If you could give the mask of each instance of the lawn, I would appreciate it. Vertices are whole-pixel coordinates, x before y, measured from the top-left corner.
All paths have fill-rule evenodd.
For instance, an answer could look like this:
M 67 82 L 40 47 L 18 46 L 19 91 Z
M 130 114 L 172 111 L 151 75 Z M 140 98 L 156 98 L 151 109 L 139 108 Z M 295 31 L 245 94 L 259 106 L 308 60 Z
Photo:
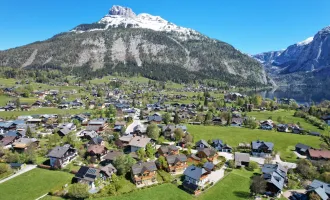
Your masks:
M 87 111 L 84 109 L 67 109 L 69 110 L 54 108 L 38 108 L 36 109 L 32 109 L 29 111 L 14 111 L 4 112 L 0 112 L 0 117 L 20 116 L 28 115 L 43 114 L 63 114 L 61 115 L 70 114 L 77 114 L 82 113 Z
M 316 148 L 319 147 L 320 141 L 319 137 L 304 135 L 299 135 L 295 134 L 270 131 L 263 130 L 234 127 L 206 126 L 199 125 L 187 125 L 188 131 L 190 133 L 194 136 L 194 140 L 195 142 L 201 139 L 207 140 L 212 139 L 222 139 L 226 143 L 233 147 L 237 147 L 239 143 L 244 142 L 249 143 L 254 140 L 261 140 L 274 143 L 275 152 L 279 152 L 282 160 L 292 162 L 296 161 L 296 157 L 294 156 L 292 151 L 297 143 L 302 143 Z
M 252 177 L 253 173 L 245 170 L 235 170 L 224 178 L 214 186 L 200 195 L 196 197 L 180 189 L 176 186 L 172 184 L 165 184 L 158 186 L 133 192 L 128 194 L 111 197 L 102 198 L 97 200 L 142 200 L 146 199 L 163 200 L 181 200 L 179 199 L 192 200 L 196 199 L 199 200 L 239 200 L 248 199 L 249 195 L 250 178 Z
M 0 78 L 0 86 L 11 86 L 15 85 L 15 84 L 17 80 L 13 79 L 10 79 Z
M 274 122 L 278 124 L 277 119 L 280 115 L 281 116 L 284 122 L 287 123 L 296 123 L 296 125 L 299 121 L 301 127 L 308 131 L 313 131 L 322 133 L 326 133 L 324 131 L 313 125 L 307 122 L 302 118 L 296 117 L 293 116 L 295 112 L 296 111 L 289 110 L 291 111 L 283 110 L 278 110 L 276 111 L 270 112 L 272 111 L 267 111 L 255 112 L 257 111 L 246 113 L 249 115 L 247 116 L 252 116 L 256 118 L 258 120 L 267 120 L 270 116 Z
M 42 169 L 37 168 L 37 169 L 32 170 L 10 180 L 4 183 L 0 184 L 0 192 L 2 200 L 22 200 L 20 199 L 29 200 L 29 199 L 33 200 L 47 193 L 51 190 L 58 188 L 61 189 L 65 184 L 70 183 L 73 176 L 72 174 L 67 173 L 59 171 L 53 171 Z

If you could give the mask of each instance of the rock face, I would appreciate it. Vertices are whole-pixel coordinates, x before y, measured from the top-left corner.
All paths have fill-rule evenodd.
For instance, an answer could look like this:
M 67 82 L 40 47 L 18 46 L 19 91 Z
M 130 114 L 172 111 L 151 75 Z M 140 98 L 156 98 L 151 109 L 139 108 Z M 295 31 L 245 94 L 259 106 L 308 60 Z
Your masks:
M 47 66 L 66 67 L 89 67 L 95 71 L 100 70 L 104 73 L 113 72 L 132 74 L 140 74 L 150 78 L 162 80 L 185 81 L 187 82 L 200 79 L 217 79 L 235 85 L 254 85 L 261 84 L 266 85 L 271 82 L 268 78 L 261 64 L 247 55 L 243 54 L 227 43 L 209 38 L 191 29 L 178 26 L 159 17 L 146 14 L 136 15 L 131 9 L 118 6 L 114 6 L 106 16 L 96 23 L 79 25 L 72 30 L 55 36 L 51 39 L 4 51 L 0 51 L 0 65 L 14 67 L 43 67 Z
M 112 7 L 109 12 L 109 15 L 117 15 L 129 18 L 135 18 L 136 16 L 137 15 L 133 12 L 131 8 L 124 7 L 116 5 Z

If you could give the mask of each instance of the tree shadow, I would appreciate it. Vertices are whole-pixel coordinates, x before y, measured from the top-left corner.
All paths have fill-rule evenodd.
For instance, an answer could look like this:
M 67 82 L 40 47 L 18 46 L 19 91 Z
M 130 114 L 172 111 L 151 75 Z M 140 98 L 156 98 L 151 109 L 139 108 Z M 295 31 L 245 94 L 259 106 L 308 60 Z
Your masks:
M 246 198 L 250 197 L 250 193 L 249 192 L 241 191 L 236 191 L 234 192 L 235 196 L 236 196 L 240 198 L 248 199 Z

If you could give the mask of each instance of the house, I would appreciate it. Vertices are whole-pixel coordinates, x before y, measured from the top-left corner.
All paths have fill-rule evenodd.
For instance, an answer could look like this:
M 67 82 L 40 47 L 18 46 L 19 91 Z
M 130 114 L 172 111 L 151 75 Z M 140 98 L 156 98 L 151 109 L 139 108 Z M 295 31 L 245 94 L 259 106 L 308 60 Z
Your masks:
M 0 146 L 5 146 L 3 147 L 9 148 L 11 147 L 11 143 L 12 145 L 16 139 L 16 137 L 14 136 L 7 136 L 3 137 L 0 141 Z
M 113 163 L 114 160 L 118 157 L 123 155 L 125 154 L 121 151 L 117 150 L 109 150 L 107 154 L 108 155 L 105 155 L 103 159 L 107 162 L 109 163 Z
M 233 117 L 231 121 L 231 126 L 235 126 L 239 127 L 242 126 L 242 125 L 244 121 L 242 118 L 238 117 Z
M 267 120 L 260 123 L 260 129 L 265 130 L 272 130 L 274 126 L 274 124 L 272 120 Z
M 223 141 L 219 139 L 214 139 L 216 140 L 212 140 L 212 147 L 221 152 L 232 152 L 232 147 L 228 145 L 223 143 Z
M 76 173 L 74 178 L 76 182 L 87 184 L 91 188 L 95 188 L 95 182 L 99 177 L 100 179 L 100 170 L 95 168 L 91 168 L 86 166 L 81 166 L 77 173 Z
M 312 131 L 308 132 L 308 135 L 321 137 L 319 136 L 321 136 L 321 133 L 317 132 L 313 132 Z
M 158 124 L 162 122 L 162 116 L 161 118 L 160 114 L 156 113 L 152 115 L 147 117 L 148 124 L 149 123 L 157 123 Z
M 297 127 L 293 127 L 292 132 L 296 134 L 301 134 L 305 131 L 303 130 L 305 129 Z
M 104 146 L 105 144 L 105 143 L 102 137 L 100 136 L 96 136 L 98 137 L 95 137 L 89 140 L 88 144 L 86 145 L 99 145 Z
M 103 118 L 99 119 L 90 120 L 87 125 L 86 130 L 93 130 L 98 132 L 99 131 L 103 131 L 107 126 L 108 128 L 107 119 Z
M 215 149 L 211 148 L 199 148 L 196 154 L 196 155 L 199 159 L 200 160 L 204 158 L 208 159 L 207 160 L 212 162 L 216 160 L 218 156 L 218 155 Z
M 300 143 L 298 143 L 295 147 L 295 151 L 298 153 L 302 155 L 306 155 L 308 151 L 311 147 Z
M 312 160 L 330 160 L 330 151 L 328 150 L 319 150 L 310 148 L 310 149 L 307 150 L 307 157 Z
M 182 154 L 177 154 L 173 155 L 170 155 L 166 156 L 166 160 L 168 164 L 168 166 L 167 171 L 173 173 L 177 174 L 179 173 L 183 173 L 183 172 L 187 167 L 187 159 L 186 155 Z
M 266 194 L 270 196 L 277 196 L 282 190 L 284 186 L 287 181 L 287 169 L 282 166 L 283 165 L 277 164 L 264 164 L 262 168 L 262 173 L 263 173 L 262 177 L 267 181 Z
M 145 148 L 147 144 L 151 141 L 151 138 L 138 136 L 134 136 L 136 137 L 133 137 L 130 141 L 128 145 L 131 147 L 131 152 L 135 152 L 139 150 L 141 148 Z
M 65 146 L 58 146 L 54 148 L 48 153 L 47 157 L 51 158 L 50 159 L 50 166 L 53 168 L 61 168 L 63 167 L 71 161 L 77 156 L 77 152 L 76 149 L 75 149 L 68 144 L 63 145 Z
M 171 125 L 166 125 L 162 127 L 162 133 L 166 139 L 167 138 L 173 140 L 175 137 L 174 132 L 176 129 L 180 129 L 184 132 L 188 131 L 187 130 L 187 127 L 183 125 L 179 125 L 169 124 Z
M 246 153 L 241 153 L 235 152 L 234 156 L 235 166 L 236 167 L 240 167 L 245 166 L 246 168 L 249 164 L 250 160 L 250 155 Z
M 90 140 L 93 138 L 97 137 L 98 135 L 98 133 L 96 131 L 92 130 L 85 130 L 80 133 L 81 138 L 85 139 Z
M 67 128 L 61 128 L 63 129 L 59 129 L 57 133 L 60 137 L 63 137 L 67 135 L 71 132 L 71 130 Z
M 80 114 L 81 115 L 76 115 L 71 118 L 73 120 L 77 120 L 83 125 L 87 125 L 88 121 L 88 117 L 84 115 Z
M 325 115 L 327 116 L 323 116 L 322 118 L 325 122 L 327 124 L 330 126 L 330 115 Z
M 15 141 L 12 145 L 13 149 L 18 152 L 22 152 L 26 151 L 29 147 L 36 148 L 39 146 L 39 141 L 37 139 L 33 138 L 19 138 L 19 139 Z
M 11 163 L 9 164 L 11 168 L 11 169 L 16 170 L 20 170 L 26 165 L 22 163 Z
M 116 146 L 120 148 L 123 148 L 129 145 L 129 142 L 132 140 L 133 136 L 134 135 L 123 135 L 123 136 L 119 138 L 119 139 L 115 141 Z
M 216 125 L 226 125 L 227 123 L 227 122 L 224 118 L 218 117 L 213 117 L 212 120 L 213 124 Z
M 204 162 L 203 168 L 209 172 L 213 171 L 215 166 L 212 162 L 206 162 L 205 164 Z
M 105 180 L 110 178 L 111 179 L 112 174 L 116 174 L 117 173 L 117 169 L 110 163 L 105 166 L 100 168 L 100 174 L 102 179 Z
M 175 155 L 179 154 L 179 148 L 174 145 L 161 145 L 163 146 L 159 147 L 158 152 L 159 155 L 166 156 L 171 155 Z
M 151 185 L 157 183 L 156 177 L 157 175 L 157 168 L 155 163 L 153 162 L 139 162 L 141 163 L 134 164 L 131 169 L 132 179 L 134 183 L 138 186 L 142 186 Z
M 309 193 L 313 192 L 319 196 L 321 200 L 328 200 L 330 197 L 330 185 L 327 183 L 317 180 L 313 180 L 311 184 L 307 187 L 307 194 L 311 194 Z
M 139 136 L 144 135 L 146 133 L 147 127 L 142 124 L 140 124 L 136 126 L 133 128 L 133 133 Z
M 206 187 L 205 186 L 209 181 L 208 176 L 209 172 L 203 168 L 197 167 L 193 165 L 190 166 L 185 169 L 184 174 L 184 179 L 183 184 L 182 184 L 185 189 L 195 194 L 198 194 L 202 188 Z
M 289 128 L 288 125 L 284 124 L 278 124 L 277 127 L 276 126 L 278 132 L 289 132 Z
M 101 160 L 101 157 L 105 155 L 106 154 L 108 150 L 105 146 L 101 145 L 89 145 L 86 152 L 89 156 L 97 158 L 99 160 Z
M 196 149 L 199 148 L 209 148 L 212 146 L 209 144 L 204 140 L 199 140 L 198 143 L 197 141 L 195 145 Z
M 270 142 L 266 142 L 258 140 L 256 141 L 252 141 L 252 154 L 253 156 L 262 157 L 266 157 L 270 156 L 273 151 L 274 145 L 274 144 Z

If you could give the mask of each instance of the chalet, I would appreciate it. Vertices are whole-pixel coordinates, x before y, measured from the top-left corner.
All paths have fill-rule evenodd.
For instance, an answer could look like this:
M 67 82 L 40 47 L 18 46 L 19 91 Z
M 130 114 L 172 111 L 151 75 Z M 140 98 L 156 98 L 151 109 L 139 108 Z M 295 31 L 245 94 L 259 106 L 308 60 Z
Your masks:
M 143 186 L 150 185 L 157 183 L 156 177 L 157 175 L 157 168 L 155 163 L 153 162 L 141 162 L 132 166 L 131 171 L 132 175 L 132 179 L 135 184 L 139 186 L 139 185 Z
M 179 173 L 183 173 L 183 172 L 187 167 L 187 159 L 186 155 L 182 154 L 177 154 L 173 155 L 170 155 L 166 156 L 166 160 L 168 164 L 168 166 L 167 171 L 173 173 L 177 174 Z
M 298 143 L 295 147 L 295 151 L 298 153 L 302 155 L 306 155 L 308 151 L 311 147 L 300 143 Z
M 289 132 L 289 128 L 288 125 L 284 124 L 278 124 L 276 128 L 278 132 Z
M 183 125 L 176 125 L 172 124 L 170 125 L 166 125 L 162 127 L 162 134 L 163 134 L 165 138 L 173 140 L 175 137 L 174 132 L 176 129 L 180 129 L 184 132 L 188 131 L 187 130 L 187 127 Z
M 215 166 L 212 162 L 208 162 L 204 163 L 203 167 L 206 171 L 210 172 L 214 170 Z
M 119 139 L 115 141 L 116 146 L 120 148 L 123 148 L 129 145 L 129 142 L 132 140 L 133 136 L 134 135 L 123 135 L 123 136 L 119 138 Z
M 322 134 L 318 132 L 314 132 L 310 131 L 309 133 L 308 131 L 308 135 L 320 137 L 321 135 Z
M 73 120 L 77 120 L 83 125 L 87 125 L 88 121 L 88 117 L 84 115 L 80 114 L 81 115 L 76 115 L 71 118 Z
M 325 115 L 327 116 L 323 116 L 322 118 L 325 122 L 327 124 L 330 126 L 330 115 Z
M 243 118 L 240 118 L 236 117 L 236 118 L 233 117 L 231 121 L 231 126 L 238 126 L 238 127 L 242 126 L 243 122 L 244 122 Z
M 260 123 L 260 129 L 265 130 L 272 130 L 274 126 L 274 124 L 272 120 L 267 120 Z
M 212 146 L 209 144 L 204 140 L 201 140 L 197 142 L 196 143 L 195 145 L 196 149 L 199 148 L 208 148 Z
M 63 129 L 59 129 L 57 133 L 60 137 L 63 137 L 67 135 L 72 131 L 67 128 L 61 128 Z
M 77 152 L 76 149 L 75 149 L 68 144 L 63 145 L 65 146 L 58 146 L 54 148 L 48 153 L 47 157 L 51 158 L 50 159 L 50 166 L 53 168 L 61 168 L 63 167 L 70 162 L 77 156 Z
M 227 123 L 227 122 L 224 118 L 218 117 L 213 117 L 212 120 L 213 124 L 216 125 L 226 125 Z
M 234 156 L 235 166 L 236 167 L 240 167 L 245 166 L 246 168 L 249 164 L 250 160 L 250 155 L 246 153 L 241 153 L 235 152 Z
M 202 160 L 200 159 L 206 158 L 207 160 L 212 162 L 216 160 L 218 156 L 217 151 L 216 153 L 215 149 L 211 148 L 198 148 L 196 155 L 199 159 L 196 160 Z
M 330 160 L 330 151 L 328 150 L 320 150 L 309 148 L 311 149 L 308 149 L 307 153 L 307 157 L 312 160 Z
M 141 136 L 145 134 L 147 129 L 147 127 L 142 124 L 140 124 L 136 126 L 133 128 L 133 133 L 136 135 Z
M 182 184 L 185 189 L 192 193 L 197 194 L 199 193 L 201 189 L 205 187 L 205 186 L 209 181 L 208 176 L 209 172 L 203 168 L 200 168 L 193 165 L 190 166 L 185 169 L 184 174 L 184 180 L 183 184 Z
M 29 147 L 36 148 L 39 146 L 39 141 L 37 139 L 33 138 L 19 138 L 19 139 L 15 141 L 12 145 L 13 149 L 18 152 L 25 152 Z
M 4 146 L 5 148 L 9 148 L 11 147 L 11 143 L 12 145 L 16 139 L 16 137 L 14 136 L 7 136 L 3 137 L 0 141 L 0 146 Z
M 258 140 L 256 141 L 252 141 L 252 145 L 251 143 L 252 149 L 252 154 L 253 156 L 262 157 L 266 157 L 270 156 L 273 151 L 274 144 L 270 142 L 266 142 Z
M 144 148 L 144 150 L 146 146 L 151 140 L 151 138 L 145 137 L 136 136 L 134 137 L 133 137 L 130 141 L 128 145 L 131 147 L 131 152 L 135 152 L 139 150 L 140 148 Z
M 77 173 L 75 175 L 74 180 L 79 183 L 87 184 L 90 188 L 95 188 L 95 182 L 99 177 L 100 179 L 100 170 L 95 168 L 91 168 L 86 166 L 81 166 Z
M 312 192 L 316 194 L 320 197 L 321 200 L 328 200 L 330 197 L 330 185 L 327 183 L 317 180 L 313 180 L 311 184 L 307 187 L 307 194 L 310 194 Z
M 162 116 L 161 118 L 160 114 L 156 113 L 152 115 L 147 117 L 148 124 L 149 123 L 157 123 L 158 124 L 162 122 Z
M 301 134 L 305 131 L 304 130 L 303 128 L 296 127 L 295 126 L 292 130 L 293 133 L 297 134 Z
M 15 137 L 15 139 L 18 139 L 22 137 L 22 136 L 18 131 L 14 130 L 11 130 L 9 131 L 4 134 L 3 133 L 3 137 Z
M 87 145 L 99 145 L 104 146 L 105 143 L 102 137 L 100 136 L 96 136 L 98 137 L 94 137 L 90 139 Z
M 108 150 L 105 146 L 99 145 L 89 145 L 87 149 L 86 154 L 90 156 L 99 159 L 97 160 L 101 160 L 101 157 L 105 155 L 106 154 Z
M 102 119 L 98 119 L 90 120 L 87 125 L 86 130 L 93 130 L 98 132 L 99 131 L 103 131 L 107 126 L 108 128 L 107 119 L 105 118 L 100 118 Z
M 266 194 L 270 196 L 277 196 L 282 190 L 284 186 L 287 181 L 287 169 L 285 168 L 279 164 L 264 164 L 262 168 L 262 173 L 263 173 L 262 177 L 267 181 Z
M 81 132 L 79 136 L 84 139 L 91 140 L 93 138 L 97 137 L 98 135 L 99 134 L 95 131 L 93 130 L 87 131 L 89 130 L 85 130 Z
M 232 152 L 232 147 L 226 144 L 224 144 L 222 140 L 216 139 L 214 140 L 212 140 L 212 147 L 221 152 Z
M 112 175 L 117 173 L 117 169 L 110 163 L 105 166 L 100 168 L 100 175 L 103 180 L 110 179 L 111 179 L 111 177 Z
M 109 150 L 107 154 L 107 156 L 106 154 L 103 158 L 106 162 L 110 163 L 114 163 L 112 162 L 118 157 L 123 155 L 125 154 L 121 151 L 117 150 Z
M 159 155 L 166 156 L 171 155 L 175 155 L 179 154 L 179 148 L 174 145 L 161 145 L 163 146 L 159 147 L 158 152 Z

